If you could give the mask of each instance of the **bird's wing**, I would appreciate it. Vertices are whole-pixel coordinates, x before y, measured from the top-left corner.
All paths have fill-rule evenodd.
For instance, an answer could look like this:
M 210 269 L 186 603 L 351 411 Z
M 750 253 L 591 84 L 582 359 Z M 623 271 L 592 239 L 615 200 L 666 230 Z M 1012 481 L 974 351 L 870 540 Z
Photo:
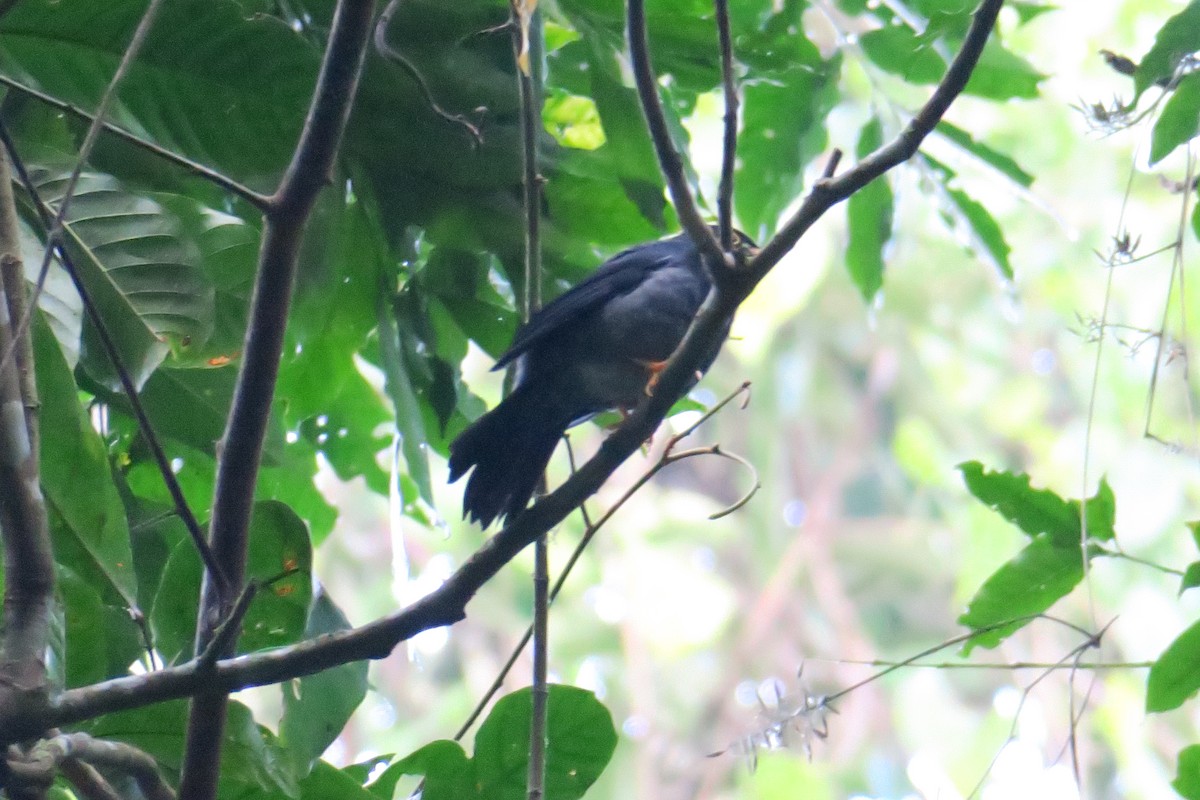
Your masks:
M 605 263 L 593 274 L 539 310 L 516 334 L 508 350 L 500 358 L 492 369 L 502 369 L 535 345 L 592 309 L 612 299 L 626 294 L 640 286 L 649 274 L 669 264 L 675 255 L 674 248 L 663 246 L 673 243 L 669 240 L 639 246 L 623 251 Z

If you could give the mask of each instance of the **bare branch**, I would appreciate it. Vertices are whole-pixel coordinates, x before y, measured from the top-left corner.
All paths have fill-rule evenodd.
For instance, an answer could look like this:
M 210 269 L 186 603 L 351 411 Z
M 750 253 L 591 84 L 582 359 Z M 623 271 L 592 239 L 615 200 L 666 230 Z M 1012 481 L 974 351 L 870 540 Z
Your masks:
M 40 711 L 46 700 L 47 685 L 44 664 L 54 587 L 54 570 L 45 505 L 39 484 L 38 454 L 30 425 L 37 421 L 28 415 L 16 358 L 0 365 L 0 535 L 3 539 L 4 583 L 4 616 L 3 639 L 0 643 L 0 716 Z M 28 336 L 28 330 L 22 331 L 12 309 L 21 307 L 25 287 L 21 266 L 16 213 L 7 158 L 0 151 L 0 268 L 7 278 L 0 282 L 0 352 L 29 352 L 20 340 Z M 10 285 L 20 293 L 10 300 L 8 293 Z
M 649 51 L 643 0 L 630 0 L 627 4 L 627 34 L 637 91 L 659 162 L 681 225 L 704 255 L 710 269 L 715 269 L 719 266 L 732 267 L 733 261 L 723 250 L 709 227 L 700 216 L 686 179 L 681 158 L 671 141 L 657 88 Z
M 715 0 L 716 19 L 721 57 L 723 94 L 725 108 L 722 165 L 718 194 L 718 226 L 721 249 L 728 254 L 733 248 L 732 223 L 732 208 L 734 184 L 734 171 L 736 156 L 739 103 L 733 65 L 733 50 L 728 0 Z
M 542 256 L 541 229 L 542 177 L 538 171 L 543 85 L 542 59 L 544 51 L 542 25 L 535 0 L 510 0 L 512 20 L 511 32 L 520 100 L 524 212 L 525 216 L 523 318 L 527 323 L 541 305 Z M 529 754 L 526 779 L 527 797 L 531 800 L 541 800 L 545 793 L 546 751 L 547 747 L 549 616 L 549 570 L 547 533 L 535 540 L 533 584 L 533 622 L 530 628 L 533 644 Z M 538 481 L 537 494 L 545 493 L 545 474 Z
M 234 588 L 244 581 L 249 524 L 266 428 L 275 388 L 303 230 L 321 189 L 327 184 L 360 78 L 372 20 L 374 0 L 339 0 L 312 103 L 295 152 L 279 188 L 269 200 L 242 361 L 218 458 L 210 539 L 214 554 Z M 195 698 L 191 707 L 180 794 L 190 800 L 207 800 L 215 796 L 218 760 L 226 713 L 226 695 L 216 688 Z M 236 598 L 223 591 L 213 575 L 207 573 L 202 588 L 196 647 L 201 653 L 212 640 L 221 620 L 228 617 Z M 218 656 L 231 653 L 237 637 L 231 634 L 229 648 Z
M 57 734 L 37 743 L 19 760 L 9 760 L 7 765 L 11 775 L 24 784 L 49 785 L 57 771 L 73 761 L 102 766 L 121 771 L 133 777 L 142 793 L 149 800 L 175 800 L 175 793 L 164 781 L 153 758 L 144 752 L 128 744 L 97 739 L 83 733 Z M 80 776 L 89 778 L 98 777 L 90 773 L 76 771 Z

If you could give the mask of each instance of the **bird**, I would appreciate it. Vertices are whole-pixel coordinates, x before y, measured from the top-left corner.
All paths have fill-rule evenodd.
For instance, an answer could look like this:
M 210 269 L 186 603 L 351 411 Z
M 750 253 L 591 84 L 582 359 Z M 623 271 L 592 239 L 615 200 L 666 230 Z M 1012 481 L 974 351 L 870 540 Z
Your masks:
M 460 433 L 449 447 L 449 480 L 452 484 L 471 470 L 463 496 L 463 517 L 486 529 L 495 520 L 510 521 L 524 511 L 562 435 L 569 428 L 607 410 L 630 410 L 652 391 L 658 375 L 682 339 L 710 290 L 711 280 L 700 252 L 687 234 L 626 248 L 601 265 L 594 273 L 531 315 L 492 369 L 501 370 L 515 363 L 516 377 L 512 393 Z M 698 366 L 697 379 L 713 363 L 730 328 L 727 321 L 725 333 Z M 751 254 L 757 249 L 745 235 L 735 231 L 735 250 Z

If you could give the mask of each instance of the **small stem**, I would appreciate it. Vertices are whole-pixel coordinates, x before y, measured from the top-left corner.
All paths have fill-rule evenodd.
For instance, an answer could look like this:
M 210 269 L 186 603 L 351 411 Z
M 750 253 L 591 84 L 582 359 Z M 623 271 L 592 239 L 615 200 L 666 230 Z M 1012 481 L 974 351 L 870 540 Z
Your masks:
M 716 17 L 721 57 L 723 94 L 725 107 L 722 165 L 718 194 L 718 226 L 721 248 L 726 254 L 733 250 L 732 208 L 734 185 L 734 173 L 736 157 L 739 102 L 733 66 L 733 50 L 728 0 L 715 0 Z

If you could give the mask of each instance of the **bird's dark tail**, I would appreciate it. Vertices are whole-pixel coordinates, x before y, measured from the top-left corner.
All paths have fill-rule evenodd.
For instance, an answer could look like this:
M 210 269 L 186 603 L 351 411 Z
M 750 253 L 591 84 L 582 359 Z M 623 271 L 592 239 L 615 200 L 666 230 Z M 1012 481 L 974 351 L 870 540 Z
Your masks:
M 486 529 L 496 517 L 514 517 L 524 510 L 562 435 L 572 420 L 564 418 L 553 399 L 539 387 L 526 384 L 519 387 L 492 410 L 481 417 L 459 435 L 450 446 L 450 481 L 454 482 L 474 466 L 463 497 L 463 515 Z

